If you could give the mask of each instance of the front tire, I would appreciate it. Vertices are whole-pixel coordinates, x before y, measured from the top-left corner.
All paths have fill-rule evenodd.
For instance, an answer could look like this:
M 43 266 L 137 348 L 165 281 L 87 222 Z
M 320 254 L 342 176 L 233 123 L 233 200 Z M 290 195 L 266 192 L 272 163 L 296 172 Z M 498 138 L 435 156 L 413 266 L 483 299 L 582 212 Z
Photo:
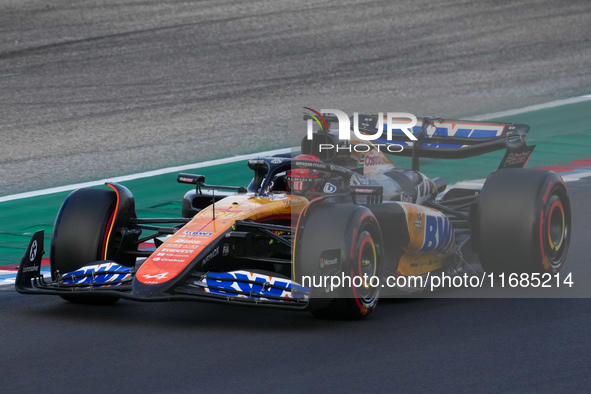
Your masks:
M 379 298 L 379 287 L 371 284 L 377 284 L 375 280 L 371 281 L 372 276 L 382 280 L 384 261 L 384 249 L 380 228 L 377 220 L 368 208 L 359 205 L 316 202 L 307 208 L 298 225 L 294 254 L 294 278 L 302 284 L 302 276 L 308 276 L 320 280 L 336 276 L 344 282 L 332 292 L 327 293 L 325 288 L 310 287 L 310 311 L 315 317 L 334 319 L 361 319 L 367 316 L 376 308 Z
M 57 280 L 57 273 L 62 275 L 76 270 L 93 262 L 112 258 L 115 251 L 108 243 L 109 232 L 115 234 L 115 229 L 111 229 L 115 219 L 117 200 L 117 193 L 113 190 L 85 188 L 73 191 L 64 202 L 56 218 L 50 250 L 50 263 L 52 279 Z M 62 298 L 74 303 L 93 304 L 114 304 L 120 297 L 79 294 L 62 296 Z

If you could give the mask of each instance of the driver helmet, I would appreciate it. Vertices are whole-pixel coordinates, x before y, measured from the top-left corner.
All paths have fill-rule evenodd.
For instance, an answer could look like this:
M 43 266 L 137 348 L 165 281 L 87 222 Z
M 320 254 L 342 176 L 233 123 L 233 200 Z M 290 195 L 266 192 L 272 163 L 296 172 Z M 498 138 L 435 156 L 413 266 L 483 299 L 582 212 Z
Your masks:
M 325 185 L 327 176 L 325 172 L 312 169 L 294 169 L 287 171 L 287 183 L 288 191 L 294 194 L 305 195 L 311 192 L 322 192 Z M 322 161 L 317 156 L 306 154 L 300 154 L 294 158 L 296 159 L 320 162 Z

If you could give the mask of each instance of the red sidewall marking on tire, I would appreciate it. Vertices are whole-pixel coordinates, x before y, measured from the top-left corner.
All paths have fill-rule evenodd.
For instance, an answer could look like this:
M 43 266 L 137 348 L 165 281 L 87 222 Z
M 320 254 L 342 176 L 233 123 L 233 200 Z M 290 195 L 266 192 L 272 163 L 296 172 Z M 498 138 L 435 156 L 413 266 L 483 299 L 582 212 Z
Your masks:
M 110 232 L 114 219 L 116 211 L 117 210 L 114 210 L 111 215 L 109 220 L 107 224 L 106 230 L 104 235 L 100 258 L 101 259 L 106 260 L 107 258 L 107 247 L 108 239 Z
M 548 263 L 545 255 L 543 237 L 543 224 L 544 212 L 542 209 L 540 217 L 540 232 L 539 230 L 540 238 L 540 245 L 542 257 L 542 261 L 544 266 L 546 269 L 550 269 L 549 263 Z
M 363 315 L 367 314 L 368 310 L 361 302 L 357 294 L 357 292 L 355 286 L 352 286 L 354 299 L 357 306 L 359 310 Z M 351 280 L 353 280 L 354 276 L 354 272 L 355 271 L 351 270 Z
M 107 259 L 106 252 L 107 254 L 108 245 L 113 227 L 114 223 L 114 218 L 111 223 L 107 228 L 107 239 L 104 245 L 103 258 L 105 260 Z M 116 204 L 115 206 L 114 215 L 116 215 L 119 206 L 120 200 L 119 192 L 116 187 L 108 183 L 106 184 L 110 187 L 115 191 L 116 195 Z
M 543 200 L 544 205 L 547 201 L 548 200 L 551 189 L 554 183 L 552 182 L 550 182 L 546 191 L 546 192 L 544 193 Z
M 362 254 L 365 244 L 369 242 L 371 245 L 373 250 L 374 262 L 374 270 L 373 274 L 375 274 L 375 268 L 376 270 L 375 264 L 376 258 L 377 260 L 375 245 L 373 242 L 372 238 L 370 236 L 366 236 L 361 242 L 361 244 L 359 250 L 359 256 L 358 263 L 359 273 L 362 277 L 362 266 L 361 268 L 362 260 Z M 367 286 L 363 286 L 366 287 L 367 289 Z

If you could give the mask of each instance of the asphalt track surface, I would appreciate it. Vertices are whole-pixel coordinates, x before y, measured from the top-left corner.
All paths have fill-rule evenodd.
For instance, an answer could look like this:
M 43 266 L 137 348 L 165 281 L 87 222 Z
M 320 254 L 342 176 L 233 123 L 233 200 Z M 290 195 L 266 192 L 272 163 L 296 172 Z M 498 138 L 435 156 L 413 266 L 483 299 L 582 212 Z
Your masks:
M 122 301 L 113 306 L 80 306 L 49 296 L 23 296 L 5 288 L 0 292 L 2 375 L 2 391 L 13 393 L 38 391 L 46 393 L 123 391 L 132 393 L 157 392 L 187 393 L 196 392 L 490 392 L 587 392 L 591 382 L 588 366 L 591 361 L 591 339 L 587 330 L 591 323 L 591 304 L 588 298 L 570 299 L 384 299 L 368 319 L 358 322 L 327 321 L 316 319 L 309 313 L 187 302 L 165 303 L 145 303 Z M 573 271 L 575 285 L 584 285 L 580 279 L 591 276 L 586 242 L 591 216 L 585 208 L 591 197 L 591 177 L 569 185 L 573 207 L 579 214 L 573 224 L 573 240 L 566 269 Z
M 364 108 L 459 116 L 500 110 L 591 92 L 590 2 L 582 1 L 466 2 L 462 1 L 354 2 L 226 2 L 100 1 L 0 1 L 0 195 L 285 146 L 303 105 L 339 108 L 349 112 Z M 122 302 L 112 307 L 73 306 L 54 297 L 26 297 L 4 290 L 0 293 L 2 370 L 1 392 L 103 392 L 111 388 L 130 392 L 261 391 L 478 391 L 587 391 L 591 384 L 587 366 L 591 360 L 591 305 L 588 299 L 475 299 L 385 300 L 367 322 L 334 322 L 317 320 L 306 314 L 191 303 L 153 304 Z M 587 273 L 591 186 L 586 179 L 570 187 L 574 208 L 574 237 L 569 259 Z

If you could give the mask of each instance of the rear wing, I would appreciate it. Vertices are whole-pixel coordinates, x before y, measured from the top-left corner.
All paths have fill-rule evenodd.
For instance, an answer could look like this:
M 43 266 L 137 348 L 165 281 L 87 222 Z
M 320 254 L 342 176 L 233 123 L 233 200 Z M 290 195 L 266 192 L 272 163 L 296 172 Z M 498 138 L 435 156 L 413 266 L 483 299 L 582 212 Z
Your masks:
M 382 133 L 377 139 L 373 140 L 373 144 L 398 145 L 401 150 L 396 154 L 412 158 L 412 169 L 419 170 L 419 158 L 456 159 L 466 158 L 504 149 L 508 150 L 500 163 L 499 168 L 524 168 L 536 145 L 526 146 L 525 137 L 531 128 L 525 124 L 445 119 L 438 117 L 425 117 L 417 119 L 417 124 L 410 130 L 418 141 L 411 141 L 401 130 L 393 129 L 391 139 L 387 139 L 386 121 L 382 121 L 383 128 Z M 358 129 L 363 134 L 376 135 L 378 115 L 360 115 L 350 118 L 350 125 L 356 120 Z M 317 133 L 319 137 L 313 136 L 313 141 L 303 141 L 302 148 L 308 150 L 314 147 L 314 138 L 324 144 L 327 138 L 337 142 L 334 135 L 321 129 Z M 331 123 L 339 122 L 336 116 L 329 114 L 323 115 L 330 131 Z M 393 119 L 407 123 L 408 119 Z M 308 114 L 303 119 L 311 119 Z

